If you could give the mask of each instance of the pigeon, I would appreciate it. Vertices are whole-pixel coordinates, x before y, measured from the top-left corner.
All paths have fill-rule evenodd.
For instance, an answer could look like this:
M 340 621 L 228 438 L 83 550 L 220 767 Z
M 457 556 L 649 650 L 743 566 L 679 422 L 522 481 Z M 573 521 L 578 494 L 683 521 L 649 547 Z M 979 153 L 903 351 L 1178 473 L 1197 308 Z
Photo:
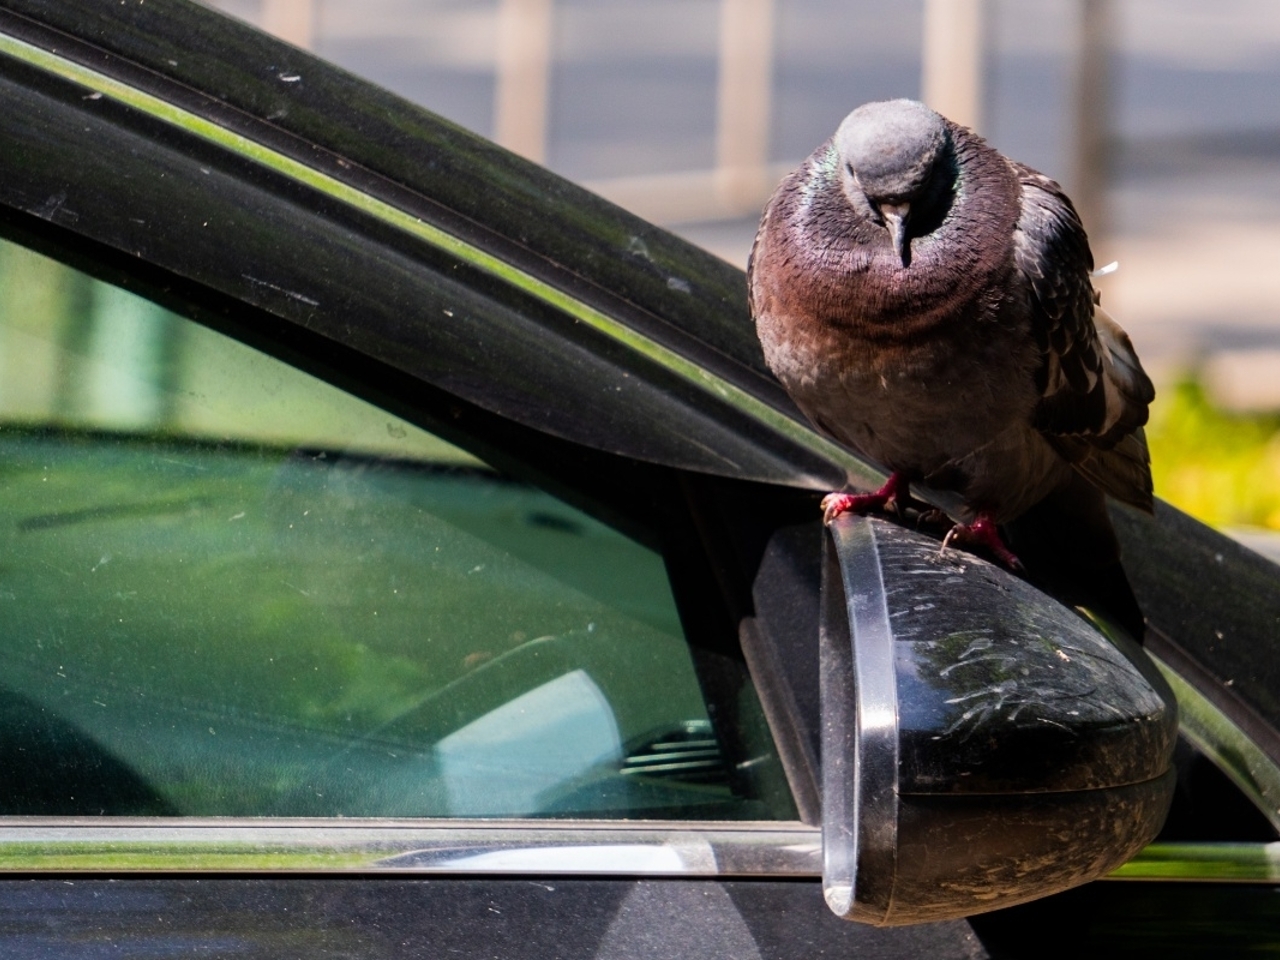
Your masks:
M 823 501 L 825 519 L 907 503 L 912 483 L 952 495 L 955 524 L 947 539 L 984 547 L 1015 571 L 1023 565 L 999 534 L 1026 515 L 1038 530 L 1046 507 L 1065 519 L 1074 552 L 1106 565 L 1120 556 L 1103 495 L 1152 512 L 1152 480 L 1143 427 L 1155 392 L 1126 334 L 1101 306 L 1092 284 L 1092 256 L 1080 218 L 1060 186 L 1050 178 L 1002 155 L 977 135 L 913 100 L 865 103 L 847 116 L 833 135 L 780 184 L 765 210 L 748 263 L 749 302 L 767 363 L 799 408 L 818 430 L 888 469 L 888 482 L 875 493 L 834 492 Z

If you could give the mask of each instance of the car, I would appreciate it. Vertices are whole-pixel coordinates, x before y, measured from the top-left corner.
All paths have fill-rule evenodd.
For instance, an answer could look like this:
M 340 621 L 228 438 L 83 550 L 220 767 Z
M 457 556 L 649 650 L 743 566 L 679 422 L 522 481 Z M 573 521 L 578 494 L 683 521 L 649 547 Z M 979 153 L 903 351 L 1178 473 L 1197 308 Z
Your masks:
M 0 946 L 5 956 L 560 956 L 905 957 L 1194 956 L 1272 949 L 1280 820 L 1280 594 L 1276 566 L 1161 503 L 1152 519 L 1116 508 L 1127 569 L 1146 618 L 1145 654 L 1103 608 L 1075 612 L 1042 588 L 878 517 L 821 526 L 820 493 L 882 474 L 812 430 L 766 369 L 747 311 L 743 272 L 530 163 L 305 53 L 186 0 L 6 0 L 0 6 L 0 560 Z

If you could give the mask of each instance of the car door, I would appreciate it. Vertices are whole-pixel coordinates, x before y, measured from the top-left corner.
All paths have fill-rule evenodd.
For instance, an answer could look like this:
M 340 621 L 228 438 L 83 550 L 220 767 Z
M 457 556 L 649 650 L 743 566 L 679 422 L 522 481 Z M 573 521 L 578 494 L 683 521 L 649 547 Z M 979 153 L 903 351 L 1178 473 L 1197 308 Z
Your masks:
M 416 955 L 443 944 L 465 955 L 965 956 L 1044 949 L 1037 922 L 952 923 L 888 931 L 837 921 L 821 902 L 815 636 L 821 534 L 809 489 L 874 478 L 873 470 L 810 432 L 766 374 L 743 321 L 741 273 L 479 140 L 311 58 L 192 4 L 153 0 L 144 4 L 7 3 L 0 12 L 0 218 L 3 236 L 3 626 L 3 922 L 11 952 L 88 955 L 110 942 L 140 953 Z M 1165 887 L 1145 888 L 1155 925 L 1180 916 Z M 1053 898 L 1062 927 L 1076 900 Z

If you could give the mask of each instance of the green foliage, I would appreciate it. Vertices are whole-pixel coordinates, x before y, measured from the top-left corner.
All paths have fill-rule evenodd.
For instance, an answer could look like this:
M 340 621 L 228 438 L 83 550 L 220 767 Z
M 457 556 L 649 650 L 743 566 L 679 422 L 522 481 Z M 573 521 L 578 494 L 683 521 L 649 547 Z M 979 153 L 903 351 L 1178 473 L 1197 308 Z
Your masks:
M 1163 388 L 1154 405 L 1147 430 L 1156 495 L 1214 527 L 1253 526 L 1280 529 L 1280 413 L 1230 413 L 1213 405 L 1197 377 L 1189 376 Z

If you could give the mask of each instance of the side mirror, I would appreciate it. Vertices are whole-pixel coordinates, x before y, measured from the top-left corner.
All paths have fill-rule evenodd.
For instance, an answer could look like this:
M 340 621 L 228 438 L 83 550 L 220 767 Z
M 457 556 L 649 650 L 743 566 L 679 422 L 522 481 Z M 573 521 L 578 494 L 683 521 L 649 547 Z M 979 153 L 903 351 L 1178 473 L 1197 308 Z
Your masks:
M 1135 642 L 1118 633 L 1110 634 L 1002 569 L 964 552 L 940 550 L 936 541 L 881 520 L 845 516 L 831 525 L 822 581 L 821 671 L 824 892 L 830 908 L 841 917 L 883 926 L 956 918 L 1020 903 L 1098 878 L 1122 864 L 1154 838 L 1167 813 L 1176 780 L 1171 761 L 1177 728 L 1175 696 Z

